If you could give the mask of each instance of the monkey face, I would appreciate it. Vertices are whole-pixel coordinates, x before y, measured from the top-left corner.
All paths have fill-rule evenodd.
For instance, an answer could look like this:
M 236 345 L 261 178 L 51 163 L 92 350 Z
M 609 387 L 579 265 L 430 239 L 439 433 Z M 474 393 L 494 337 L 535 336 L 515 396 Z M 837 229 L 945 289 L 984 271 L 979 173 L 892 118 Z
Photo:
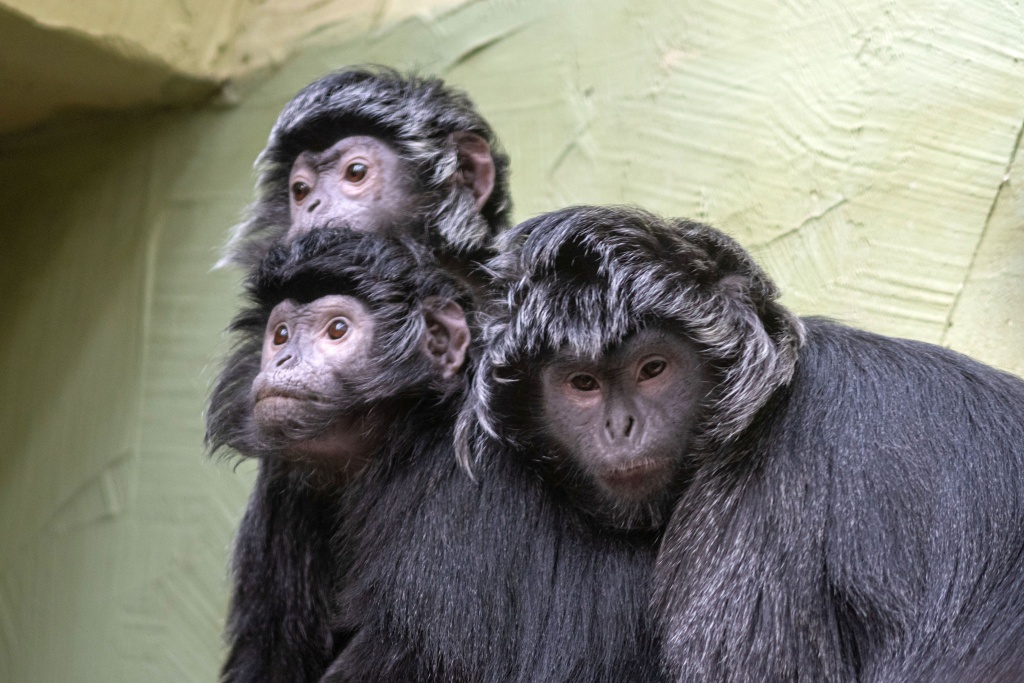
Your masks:
M 594 360 L 558 353 L 544 368 L 540 377 L 543 418 L 546 435 L 575 469 L 612 503 L 626 505 L 647 503 L 665 493 L 676 479 L 708 389 L 708 375 L 693 344 L 676 334 L 658 330 L 642 330 Z
M 341 462 L 354 458 L 362 458 L 368 447 L 362 423 L 364 416 L 361 411 L 339 411 L 339 407 L 350 401 L 345 389 L 374 369 L 371 358 L 374 324 L 373 315 L 359 299 L 343 295 L 330 295 L 305 304 L 286 299 L 271 311 L 265 333 L 260 371 L 252 386 L 255 424 L 262 434 L 286 442 L 285 450 L 294 454 L 329 458 Z
M 316 227 L 333 226 L 347 226 L 360 231 L 379 232 L 408 224 L 419 215 L 417 200 L 421 198 L 415 183 L 415 174 L 409 161 L 401 158 L 394 148 L 376 137 L 357 135 L 342 138 L 322 152 L 304 151 L 297 158 L 293 165 L 289 181 L 289 200 L 291 223 L 287 238 L 292 239 Z

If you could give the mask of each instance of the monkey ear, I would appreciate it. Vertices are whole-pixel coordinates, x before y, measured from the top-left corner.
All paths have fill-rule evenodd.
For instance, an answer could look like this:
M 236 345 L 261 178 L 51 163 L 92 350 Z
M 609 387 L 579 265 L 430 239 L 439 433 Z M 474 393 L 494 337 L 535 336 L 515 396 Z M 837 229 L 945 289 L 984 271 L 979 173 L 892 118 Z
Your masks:
M 454 302 L 435 297 L 427 297 L 424 301 L 424 314 L 426 325 L 426 333 L 424 341 L 424 349 L 429 359 L 439 370 L 443 379 L 451 378 L 460 371 L 465 360 L 471 337 L 465 314 L 461 306 Z
M 458 163 L 457 182 L 462 186 L 470 188 L 475 199 L 475 206 L 478 213 L 485 205 L 493 190 L 495 182 L 495 167 L 489 144 L 481 137 L 473 132 L 461 131 L 453 134 L 452 138 L 457 147 Z

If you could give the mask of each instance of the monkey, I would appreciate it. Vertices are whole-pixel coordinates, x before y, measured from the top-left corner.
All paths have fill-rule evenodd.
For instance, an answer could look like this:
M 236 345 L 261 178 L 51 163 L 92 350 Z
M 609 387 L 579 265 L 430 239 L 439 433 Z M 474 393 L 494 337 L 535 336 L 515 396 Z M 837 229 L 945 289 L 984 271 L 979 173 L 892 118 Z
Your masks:
M 332 629 L 325 649 L 337 654 L 323 681 L 659 681 L 653 644 L 632 609 L 647 602 L 646 582 L 635 575 L 654 562 L 650 538 L 608 538 L 514 458 L 478 464 L 470 478 L 455 456 L 455 430 L 469 367 L 465 369 L 473 300 L 464 286 L 394 237 L 321 228 L 274 249 L 247 284 L 253 304 L 239 315 L 235 330 L 264 349 L 259 365 L 228 361 L 216 394 L 212 439 L 258 457 L 306 459 L 332 472 L 328 487 L 334 499 L 333 555 L 306 557 L 331 566 L 315 588 L 336 587 L 335 599 L 308 606 L 328 611 Z M 307 661 L 290 650 L 278 650 L 288 661 L 271 660 L 261 674 L 268 680 L 308 680 L 324 661 L 319 650 Z M 341 339 L 364 346 L 330 353 L 339 330 Z M 264 591 L 278 587 L 281 576 L 266 576 Z M 274 535 L 271 541 L 286 544 L 294 540 Z M 297 620 L 301 611 L 278 615 Z
M 437 79 L 406 75 L 378 65 L 340 69 L 307 85 L 282 110 L 257 161 L 257 198 L 229 240 L 219 265 L 233 264 L 253 270 L 276 244 L 295 239 L 316 228 L 331 226 L 396 234 L 425 244 L 448 270 L 472 286 L 480 286 L 486 276 L 478 265 L 490 254 L 492 237 L 507 226 L 512 212 L 508 184 L 509 161 L 490 126 L 466 95 Z M 327 564 L 336 498 L 312 491 L 309 481 L 321 472 L 282 458 L 261 458 L 257 480 L 236 539 L 232 567 L 234 586 L 227 622 L 228 657 L 221 673 L 224 681 L 261 680 L 268 661 L 296 659 L 310 664 L 312 671 L 334 646 L 322 592 L 333 583 Z M 231 361 L 250 368 L 258 361 L 261 346 L 252 339 Z
M 382 66 L 360 66 L 333 71 L 304 87 L 282 110 L 257 161 L 257 199 L 248 209 L 246 219 L 235 227 L 220 263 L 253 267 L 277 240 L 294 238 L 316 227 L 344 226 L 359 230 L 417 233 L 411 236 L 428 246 L 448 268 L 479 280 L 473 267 L 488 256 L 493 236 L 508 226 L 512 209 L 508 185 L 509 161 L 491 127 L 464 93 L 443 83 L 440 79 L 406 75 Z
M 680 414 L 679 421 L 695 426 L 678 450 L 683 476 L 671 484 L 676 493 L 654 565 L 651 609 L 665 675 L 675 681 L 902 681 L 1017 680 L 1022 665 L 1015 644 L 1024 621 L 1024 421 L 1024 381 L 941 347 L 859 331 L 826 319 L 798 317 L 779 303 L 777 286 L 736 241 L 708 226 L 683 219 L 662 219 L 640 209 L 621 207 L 572 207 L 531 219 L 502 235 L 490 269 L 505 295 L 482 332 L 484 352 L 473 380 L 473 410 L 486 430 L 502 434 L 507 387 L 517 384 L 513 370 L 546 349 L 588 359 L 622 347 L 647 329 L 672 330 L 696 350 L 703 372 L 694 374 L 695 385 L 708 387 L 694 414 Z M 507 439 L 523 441 L 531 434 L 513 431 Z
M 335 553 L 330 540 L 336 534 L 343 490 L 354 487 L 375 456 L 394 438 L 414 440 L 417 436 L 394 428 L 417 401 L 427 402 L 426 414 L 440 409 L 463 362 L 470 335 L 463 310 L 464 289 L 435 267 L 429 254 L 414 244 L 394 237 L 344 230 L 315 230 L 291 245 L 278 243 L 250 275 L 246 284 L 249 302 L 231 325 L 239 343 L 217 381 L 209 404 L 207 442 L 212 452 L 228 446 L 244 456 L 260 459 L 261 469 L 236 548 L 236 588 L 228 628 L 232 645 L 221 676 L 226 680 L 317 681 L 349 635 L 336 627 L 334 600 L 346 554 Z M 426 437 L 432 430 L 425 422 L 416 426 Z

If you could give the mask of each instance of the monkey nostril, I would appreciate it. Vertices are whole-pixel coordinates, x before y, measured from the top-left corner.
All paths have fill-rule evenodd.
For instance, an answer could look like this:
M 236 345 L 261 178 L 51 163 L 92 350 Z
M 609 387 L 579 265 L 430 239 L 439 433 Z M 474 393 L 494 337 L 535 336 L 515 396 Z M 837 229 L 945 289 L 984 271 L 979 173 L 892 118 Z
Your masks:
M 626 416 L 624 421 L 621 422 L 613 417 L 606 420 L 605 426 L 608 434 L 614 440 L 621 437 L 626 438 L 630 437 L 636 422 L 635 418 L 631 416 Z
M 292 359 L 292 354 L 286 353 L 277 358 L 275 362 L 275 367 L 282 367 L 284 364 Z
M 307 211 L 311 213 L 320 205 L 321 201 L 320 199 L 315 199 L 308 207 Z

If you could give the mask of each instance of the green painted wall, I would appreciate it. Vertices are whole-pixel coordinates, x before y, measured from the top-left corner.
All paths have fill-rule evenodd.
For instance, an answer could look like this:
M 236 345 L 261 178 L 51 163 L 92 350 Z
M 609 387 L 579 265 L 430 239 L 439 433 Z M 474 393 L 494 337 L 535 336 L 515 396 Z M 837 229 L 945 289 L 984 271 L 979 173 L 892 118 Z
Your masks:
M 417 17 L 344 43 L 310 49 L 247 91 L 234 109 L 67 120 L 0 142 L 3 321 L 0 354 L 0 681 L 212 681 L 220 659 L 229 544 L 252 480 L 253 466 L 211 462 L 202 453 L 202 404 L 227 343 L 222 332 L 237 305 L 238 273 L 210 270 L 227 232 L 251 197 L 251 166 L 281 105 L 304 83 L 341 64 L 376 61 L 438 73 L 469 90 L 499 132 L 513 159 L 513 187 L 519 219 L 575 202 L 626 202 L 710 221 L 749 246 L 784 287 L 786 302 L 801 313 L 824 313 L 869 329 L 942 343 L 1024 375 L 1024 157 L 1018 153 L 1024 121 L 1024 6 L 995 0 L 726 2 L 497 0 L 473 2 L 435 17 Z

